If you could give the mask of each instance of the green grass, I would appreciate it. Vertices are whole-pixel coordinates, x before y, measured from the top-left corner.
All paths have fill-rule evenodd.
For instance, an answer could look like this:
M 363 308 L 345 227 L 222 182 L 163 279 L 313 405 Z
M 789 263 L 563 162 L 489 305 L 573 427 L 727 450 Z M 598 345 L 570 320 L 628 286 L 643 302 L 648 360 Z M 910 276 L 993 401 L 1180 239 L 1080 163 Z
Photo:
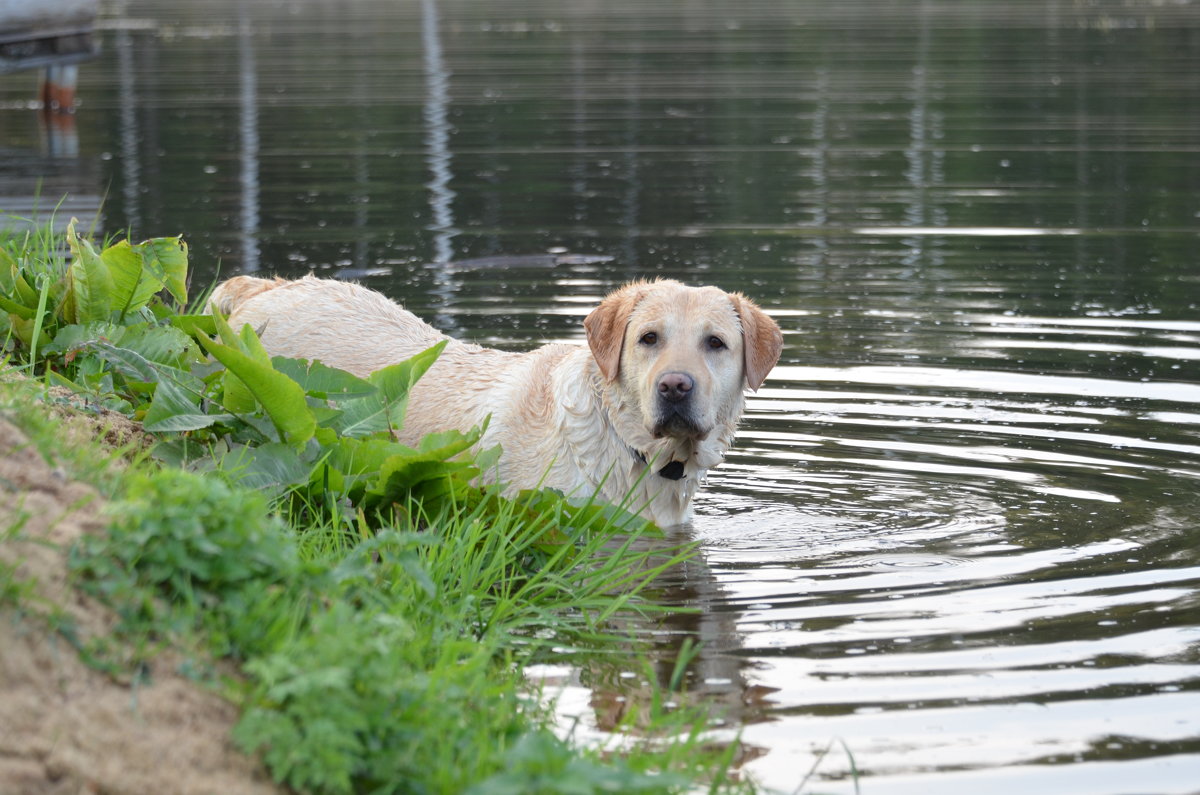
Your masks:
M 21 608 L 36 598 L 35 583 L 18 575 L 20 560 L 9 562 L 0 559 L 0 606 L 8 605 Z M 21 510 L 21 506 L 18 503 L 15 517 L 6 525 L 0 525 L 0 544 L 20 538 L 22 529 L 29 517 L 28 513 Z M 0 483 L 0 489 L 5 484 Z
M 612 655 L 638 645 L 613 635 L 614 617 L 657 609 L 639 594 L 663 570 L 691 552 L 638 552 L 637 539 L 655 529 L 605 505 L 571 502 L 551 492 L 526 493 L 513 500 L 474 482 L 489 460 L 471 456 L 472 434 L 438 437 L 415 451 L 393 444 L 389 429 L 402 418 L 394 409 L 420 368 L 400 369 L 367 382 L 266 357 L 252 335 L 217 326 L 218 342 L 157 292 L 180 281 L 177 265 L 158 266 L 179 242 L 110 246 L 99 252 L 77 238 L 69 247 L 41 232 L 0 241 L 1 344 L 9 369 L 33 380 L 0 382 L 0 413 L 26 430 L 45 455 L 108 495 L 108 532 L 87 538 L 70 552 L 71 565 L 80 586 L 110 604 L 122 618 L 116 633 L 83 650 L 97 665 L 131 668 L 164 645 L 194 650 L 197 671 L 215 659 L 234 662 L 243 676 L 234 683 L 216 681 L 243 709 L 234 737 L 241 748 L 260 754 L 276 779 L 300 791 L 324 793 L 409 792 L 547 793 L 725 791 L 732 750 L 707 747 L 702 712 L 666 708 L 660 693 L 638 716 L 637 734 L 648 739 L 621 750 L 573 748 L 552 733 L 549 713 L 523 675 L 523 666 L 559 655 L 564 648 Z M 50 385 L 66 386 L 88 405 L 111 407 L 135 418 L 159 418 L 157 458 L 64 440 L 42 404 Z M 19 584 L 3 587 L 4 600 L 20 601 Z

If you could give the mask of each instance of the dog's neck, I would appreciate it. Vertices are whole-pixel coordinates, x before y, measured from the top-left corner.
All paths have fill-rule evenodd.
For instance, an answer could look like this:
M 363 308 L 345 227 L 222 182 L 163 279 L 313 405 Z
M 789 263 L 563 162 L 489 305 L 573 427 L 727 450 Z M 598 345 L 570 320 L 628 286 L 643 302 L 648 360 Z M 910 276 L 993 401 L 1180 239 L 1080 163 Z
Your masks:
M 678 460 L 671 460 L 659 469 L 658 468 L 657 475 L 668 480 L 676 481 L 686 477 L 686 462 Z M 643 464 L 649 466 L 647 455 L 629 446 L 628 448 L 632 456 Z

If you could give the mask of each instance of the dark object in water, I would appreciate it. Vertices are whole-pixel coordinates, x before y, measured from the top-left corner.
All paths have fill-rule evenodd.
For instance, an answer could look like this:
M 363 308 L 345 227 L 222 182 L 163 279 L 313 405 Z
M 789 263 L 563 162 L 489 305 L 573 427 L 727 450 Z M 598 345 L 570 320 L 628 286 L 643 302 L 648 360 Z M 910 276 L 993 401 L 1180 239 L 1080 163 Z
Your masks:
M 457 270 L 509 269 L 522 268 L 552 268 L 562 265 L 583 265 L 602 264 L 612 261 L 614 257 L 602 255 L 551 253 L 549 254 L 514 255 L 503 255 L 452 261 L 445 264 L 446 269 Z

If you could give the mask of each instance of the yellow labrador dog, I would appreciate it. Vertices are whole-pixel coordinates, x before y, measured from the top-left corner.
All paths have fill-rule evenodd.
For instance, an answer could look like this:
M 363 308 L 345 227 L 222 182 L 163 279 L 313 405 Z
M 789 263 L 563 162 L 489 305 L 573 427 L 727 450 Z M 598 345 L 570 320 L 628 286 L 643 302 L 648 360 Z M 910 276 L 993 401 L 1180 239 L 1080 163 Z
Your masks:
M 633 282 L 608 295 L 584 320 L 588 345 L 550 344 L 528 353 L 507 352 L 453 340 L 412 390 L 400 442 L 412 445 L 429 432 L 450 429 L 467 430 L 490 419 L 483 445 L 502 445 L 498 479 L 516 490 L 543 485 L 584 497 L 597 491 L 608 501 L 619 502 L 632 494 L 631 507 L 661 526 L 685 522 L 698 484 L 730 447 L 744 404 L 744 388 L 757 389 L 779 358 L 783 339 L 778 325 L 744 295 L 662 280 Z M 235 329 L 250 323 L 271 354 L 314 360 L 363 376 L 416 354 L 447 337 L 379 293 L 351 283 L 308 277 L 293 281 L 239 276 L 220 284 L 208 304 L 228 316 Z

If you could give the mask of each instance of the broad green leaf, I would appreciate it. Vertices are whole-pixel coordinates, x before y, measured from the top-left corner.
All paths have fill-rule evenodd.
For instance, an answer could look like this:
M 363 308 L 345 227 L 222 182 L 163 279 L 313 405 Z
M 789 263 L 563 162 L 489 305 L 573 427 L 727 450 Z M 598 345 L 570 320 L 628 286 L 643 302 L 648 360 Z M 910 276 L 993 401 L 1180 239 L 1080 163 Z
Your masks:
M 73 259 L 68 269 L 68 278 L 70 286 L 68 303 L 72 311 L 66 319 L 70 322 L 84 322 L 108 320 L 112 309 L 112 282 L 106 266 L 95 251 L 90 242 L 85 239 L 77 237 L 74 228 L 75 218 L 67 227 L 67 237 Z
M 265 365 L 271 366 L 271 357 L 262 344 L 257 334 L 249 324 L 244 324 L 239 335 L 240 349 L 255 361 Z
M 100 341 L 107 342 L 119 342 L 123 336 L 124 328 L 116 324 L 105 321 L 91 323 L 67 325 L 59 329 L 51 344 L 44 346 L 43 351 L 50 354 L 65 354 L 83 347 L 91 343 Z
M 146 323 L 122 326 L 108 321 L 66 326 L 58 330 L 52 343 L 44 348 L 45 353 L 64 354 L 81 349 L 93 343 L 106 343 L 131 350 L 153 363 L 176 368 L 182 366 L 193 345 L 190 337 L 175 328 L 152 326 Z
M 329 448 L 327 461 L 346 473 L 355 474 L 377 473 L 388 459 L 394 456 L 416 456 L 418 452 L 398 443 L 385 439 L 364 439 L 342 438 Z
M 182 366 L 187 359 L 189 353 L 194 353 L 195 349 L 191 337 L 178 329 L 168 326 L 151 326 L 147 324 L 138 324 L 126 328 L 120 339 L 120 345 L 138 353 L 154 363 L 178 368 Z
M 190 336 L 196 336 L 200 333 L 212 336 L 217 334 L 216 324 L 213 316 L 208 314 L 198 315 L 182 314 L 184 315 L 170 315 L 168 319 L 172 326 L 178 328 Z
M 269 443 L 245 449 L 247 454 L 240 459 L 240 466 L 235 470 L 223 469 L 236 477 L 241 486 L 255 490 L 268 489 L 276 489 L 298 485 L 308 482 L 311 466 L 303 461 L 300 455 L 293 447 L 280 443 Z
M 264 409 L 284 439 L 294 445 L 302 445 L 315 434 L 316 422 L 307 404 L 304 392 L 297 383 L 268 365 L 257 361 L 243 352 L 201 336 L 197 338 L 205 349 L 240 380 Z
M 417 456 L 416 451 L 386 439 L 360 439 L 342 437 L 326 447 L 327 455 L 320 466 L 312 474 L 311 482 L 316 486 L 328 481 L 331 488 L 357 499 L 370 482 L 375 479 L 384 462 L 393 456 Z
M 34 307 L 28 307 L 6 296 L 0 296 L 0 309 L 7 313 L 14 314 L 24 319 L 31 319 L 36 311 Z
M 402 362 L 386 367 L 374 372 L 368 377 L 368 381 L 382 390 L 384 399 L 390 403 L 398 403 L 406 405 L 408 394 L 412 387 L 436 361 L 449 341 L 443 340 L 430 348 L 417 354 Z M 402 421 L 402 412 L 399 419 L 394 425 L 399 426 Z
M 215 328 L 221 342 L 226 345 L 235 347 L 239 347 L 239 338 L 228 322 L 227 318 L 215 309 L 211 314 Z
M 233 415 L 225 414 L 208 414 L 201 408 L 199 395 L 169 377 L 162 377 L 157 385 L 153 399 L 143 419 L 143 426 L 147 431 L 157 433 L 190 431 L 208 427 L 219 422 L 228 422 L 234 419 Z
M 422 438 L 417 449 L 420 453 L 433 457 L 447 459 L 451 458 L 462 453 L 478 442 L 483 435 L 484 429 L 477 427 L 468 432 L 451 430 L 429 434 Z
M 477 452 L 475 456 L 475 465 L 484 473 L 490 472 L 495 469 L 502 454 L 502 449 L 500 445 L 495 445 L 491 447 Z
M 310 410 L 313 414 L 314 418 L 318 425 L 318 430 L 329 432 L 331 430 L 326 426 L 340 416 L 341 411 L 327 405 L 320 399 L 309 396 L 307 400 Z M 337 438 L 336 432 L 333 432 L 333 438 Z
M 23 305 L 32 309 L 38 305 L 39 301 L 39 292 L 31 286 L 25 278 L 23 274 L 17 273 L 14 278 L 14 300 Z
M 51 343 L 52 339 L 46 331 L 37 329 L 38 324 L 35 319 L 26 319 L 10 313 L 8 319 L 14 333 L 21 342 L 28 347 L 33 347 L 33 339 L 36 332 L 38 337 L 37 348 Z
M 0 246 L 0 290 L 7 292 L 12 292 L 14 288 L 14 280 L 19 269 L 19 265 L 17 260 L 4 246 Z
M 142 256 L 148 267 L 152 269 L 171 295 L 181 307 L 186 306 L 188 297 L 187 291 L 188 246 L 181 236 L 154 238 L 143 242 L 134 247 Z
M 222 403 L 229 411 L 237 413 L 246 413 L 254 411 L 257 405 L 256 399 L 252 390 L 231 370 L 227 369 L 223 379 L 223 386 Z
M 449 477 L 456 477 L 465 483 L 478 474 L 478 470 L 473 467 L 469 461 L 445 461 L 429 455 L 419 456 L 393 456 L 384 462 L 375 485 L 368 490 L 371 495 L 382 497 L 385 502 L 402 502 L 419 489 L 431 482 L 443 480 Z
M 126 378 L 148 383 L 158 382 L 158 372 L 152 363 L 140 354 L 127 348 L 121 347 L 105 342 L 96 341 L 89 343 L 86 347 L 96 353 Z
M 318 427 L 314 435 L 314 441 L 318 444 L 327 447 L 337 443 L 339 438 L 336 432 L 329 428 L 325 427 Z
M 238 421 L 247 428 L 256 432 L 260 438 L 267 441 L 261 443 L 284 441 L 284 436 L 269 417 L 256 412 L 256 413 L 238 415 Z
M 408 451 L 390 456 L 379 465 L 379 475 L 374 484 L 368 491 L 372 498 L 377 498 L 384 502 L 402 502 L 411 497 L 426 499 L 440 497 L 459 489 L 445 481 L 452 478 L 465 487 L 481 473 L 471 457 L 461 455 L 479 440 L 483 430 L 478 428 L 466 434 L 456 431 L 431 434 L 423 439 L 418 451 Z
M 223 378 L 223 403 L 228 410 L 237 413 L 249 413 L 255 410 L 256 403 L 254 394 L 232 369 L 227 368 Z M 229 325 L 224 317 L 217 312 L 211 316 L 222 343 L 238 351 L 242 350 L 241 342 L 238 336 Z M 196 334 L 195 338 L 203 344 L 202 335 Z
M 342 412 L 328 421 L 325 425 L 345 437 L 365 437 L 375 433 L 388 432 L 394 427 L 389 421 L 391 417 L 391 408 L 378 392 L 365 396 L 347 400 L 339 404 Z
M 156 293 L 163 288 L 163 281 L 147 265 L 141 252 L 130 245 L 127 240 L 123 240 L 103 250 L 100 254 L 100 258 L 108 270 L 112 285 L 111 304 L 113 309 L 119 312 L 121 316 L 144 307 Z
M 244 324 L 236 336 L 236 340 L 230 347 L 241 352 L 254 362 L 267 368 L 273 369 L 269 354 L 263 346 L 257 334 L 249 324 Z M 234 391 L 244 390 L 249 397 L 247 401 L 255 401 L 254 392 L 240 379 L 227 370 L 226 379 L 227 388 L 232 378 Z M 282 439 L 284 435 L 281 427 L 276 425 Z M 308 402 L 306 397 L 305 403 L 307 407 Z M 315 412 L 313 418 L 316 423 Z
M 312 361 L 275 356 L 271 360 L 273 366 L 299 384 L 309 395 L 325 399 L 341 400 L 366 396 L 376 392 L 378 388 L 367 381 L 342 370 L 330 367 L 319 361 Z
M 349 493 L 354 489 L 358 478 L 353 476 L 349 476 L 323 462 L 315 466 L 310 474 L 310 488 L 319 494 L 335 495 L 339 498 L 343 495 L 356 499 Z
M 434 362 L 445 346 L 445 340 L 409 359 L 374 372 L 366 380 L 379 390 L 364 397 L 344 401 L 338 405 L 344 413 L 329 425 L 344 436 L 358 437 L 386 431 L 394 431 L 402 426 L 409 390 Z

